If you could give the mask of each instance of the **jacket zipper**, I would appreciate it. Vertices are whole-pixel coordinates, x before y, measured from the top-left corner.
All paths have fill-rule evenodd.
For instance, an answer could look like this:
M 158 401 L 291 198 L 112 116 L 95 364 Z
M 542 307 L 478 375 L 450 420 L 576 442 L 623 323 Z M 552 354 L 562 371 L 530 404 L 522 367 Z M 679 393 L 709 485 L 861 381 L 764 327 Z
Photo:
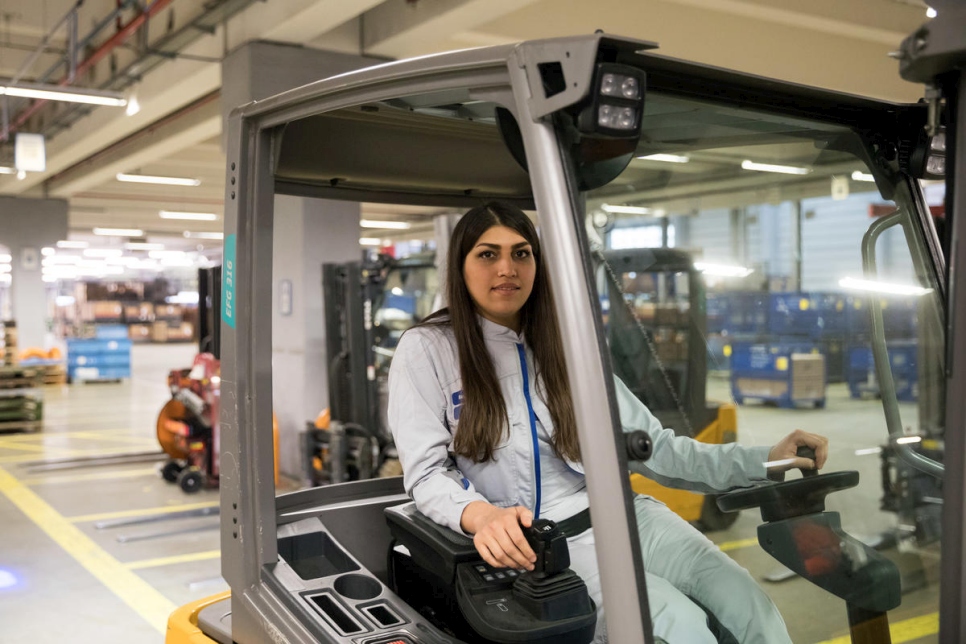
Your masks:
M 523 376 L 523 386 L 525 399 L 527 404 L 533 449 L 536 481 L 535 500 L 534 519 L 539 518 L 541 499 L 541 481 L 540 460 L 538 439 L 536 427 L 536 419 L 531 400 L 529 388 L 527 364 L 525 354 L 525 350 L 523 344 L 517 344 Z

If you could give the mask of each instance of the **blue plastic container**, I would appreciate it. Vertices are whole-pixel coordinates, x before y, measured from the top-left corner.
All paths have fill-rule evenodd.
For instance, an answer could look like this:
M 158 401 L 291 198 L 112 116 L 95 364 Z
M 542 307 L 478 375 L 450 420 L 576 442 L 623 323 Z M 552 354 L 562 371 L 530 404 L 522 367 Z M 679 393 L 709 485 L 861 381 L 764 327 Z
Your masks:
M 817 343 L 805 341 L 759 343 L 736 342 L 731 345 L 731 382 L 732 394 L 737 404 L 743 404 L 746 398 L 754 398 L 788 408 L 809 404 L 816 407 L 825 407 L 825 371 L 818 374 L 818 384 L 808 387 L 809 395 L 796 394 L 793 353 L 820 354 L 820 347 Z
M 887 344 L 891 372 L 896 389 L 897 399 L 904 402 L 913 402 L 918 400 L 918 344 L 914 341 L 895 341 Z M 848 384 L 851 397 L 858 398 L 870 395 L 879 397 L 880 391 L 871 346 L 866 344 L 850 346 L 849 353 Z

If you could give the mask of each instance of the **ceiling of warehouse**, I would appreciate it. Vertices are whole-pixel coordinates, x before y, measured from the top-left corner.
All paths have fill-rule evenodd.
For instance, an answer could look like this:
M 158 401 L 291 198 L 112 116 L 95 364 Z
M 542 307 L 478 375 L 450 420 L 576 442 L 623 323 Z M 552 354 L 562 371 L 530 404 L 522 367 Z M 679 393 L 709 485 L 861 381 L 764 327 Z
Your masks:
M 68 198 L 71 238 L 90 239 L 94 227 L 142 229 L 145 239 L 190 248 L 213 243 L 185 237 L 185 232 L 210 233 L 221 231 L 224 194 L 224 156 L 221 143 L 220 62 L 226 54 L 247 41 L 261 39 L 392 59 L 465 47 L 507 43 L 525 39 L 585 33 L 597 29 L 660 43 L 661 54 L 806 84 L 897 101 L 915 101 L 922 89 L 902 81 L 889 54 L 904 37 L 926 20 L 926 6 L 915 0 L 814 0 L 806 4 L 795 0 L 599 0 L 591 4 L 582 0 L 160 0 L 147 1 L 145 15 L 138 12 L 135 0 L 5 0 L 0 7 L 0 79 L 60 83 L 66 78 L 68 37 L 73 18 L 62 20 L 76 6 L 77 39 L 84 47 L 75 64 L 77 85 L 136 93 L 141 111 L 129 117 L 123 108 L 37 105 L 30 99 L 7 99 L 4 122 L 8 133 L 39 131 L 47 136 L 47 170 L 18 177 L 0 174 L 0 194 Z M 372 219 L 399 219 L 415 222 L 415 234 L 430 234 L 432 209 L 365 205 L 362 216 Z M 118 172 L 196 178 L 200 186 L 178 187 L 121 183 L 114 178 Z M 215 213 L 215 221 L 179 221 L 160 218 L 160 210 Z M 0 145 L 0 165 L 12 164 L 10 144 Z

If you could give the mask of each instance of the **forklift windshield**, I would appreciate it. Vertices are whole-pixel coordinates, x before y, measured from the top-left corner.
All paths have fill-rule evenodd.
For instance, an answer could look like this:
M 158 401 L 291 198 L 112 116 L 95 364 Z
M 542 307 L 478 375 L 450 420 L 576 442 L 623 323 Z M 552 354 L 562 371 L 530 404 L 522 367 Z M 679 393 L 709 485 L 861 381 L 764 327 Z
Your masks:
M 427 213 L 463 211 L 494 199 L 514 204 L 534 216 L 553 286 L 593 520 L 604 614 L 611 642 L 653 642 L 645 570 L 634 509 L 635 494 L 654 495 L 706 535 L 761 583 L 784 617 L 792 641 L 826 641 L 849 635 L 853 609 L 895 613 L 920 638 L 934 634 L 939 602 L 945 392 L 944 259 L 921 188 L 905 169 L 925 107 L 893 105 L 739 74 L 649 55 L 652 44 L 597 35 L 459 52 L 384 65 L 309 85 L 235 110 L 230 121 L 223 285 L 221 502 L 223 575 L 232 588 L 230 630 L 235 641 L 446 642 L 463 638 L 442 615 L 456 600 L 426 608 L 393 586 L 397 544 L 387 524 L 407 500 L 400 477 L 325 486 L 277 496 L 271 483 L 272 312 L 256 304 L 272 287 L 274 196 L 425 207 Z M 800 531 L 769 550 L 755 538 L 759 512 L 715 497 L 726 489 L 705 489 L 653 471 L 626 450 L 617 386 L 642 400 L 668 428 L 705 443 L 770 446 L 797 427 L 829 437 L 830 455 L 825 471 L 856 470 L 826 504 L 842 524 L 816 541 Z M 402 282 L 386 288 L 382 323 L 422 316 L 427 293 Z M 889 582 L 867 577 L 868 561 L 883 562 Z M 438 534 L 418 559 L 454 545 Z M 201 624 L 224 628 L 224 613 Z

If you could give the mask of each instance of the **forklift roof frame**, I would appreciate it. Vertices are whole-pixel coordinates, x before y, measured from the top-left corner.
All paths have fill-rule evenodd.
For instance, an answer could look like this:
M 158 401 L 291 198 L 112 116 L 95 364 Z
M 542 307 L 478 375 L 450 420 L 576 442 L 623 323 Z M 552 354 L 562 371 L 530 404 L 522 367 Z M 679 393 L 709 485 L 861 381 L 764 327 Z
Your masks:
M 599 46 L 617 47 L 630 55 L 651 44 L 595 35 L 457 52 L 382 65 L 320 81 L 235 110 L 230 117 L 228 142 L 222 311 L 221 513 L 222 573 L 232 589 L 232 622 L 238 633 L 253 628 L 254 640 L 310 642 L 316 639 L 290 615 L 262 578 L 263 568 L 277 561 L 276 512 L 296 502 L 295 498 L 276 504 L 273 480 L 271 338 L 271 307 L 256 305 L 272 292 L 273 201 L 275 193 L 346 199 L 337 186 L 288 183 L 274 177 L 286 124 L 329 111 L 402 96 L 470 87 L 475 95 L 499 102 L 516 115 L 525 146 L 549 269 L 553 274 L 566 356 L 571 373 L 583 375 L 571 381 L 578 427 L 595 427 L 607 403 L 613 424 L 615 405 L 597 307 L 591 288 L 593 276 L 577 215 L 577 190 L 548 115 L 587 96 Z M 581 430 L 581 442 L 595 524 L 610 526 L 598 552 L 610 637 L 619 642 L 650 642 L 650 623 L 641 560 L 633 526 L 624 452 L 617 449 L 616 433 L 598 433 L 593 441 Z M 894 112 L 882 103 L 648 55 L 649 86 L 684 95 L 714 96 L 723 101 L 763 100 L 768 109 L 892 133 L 898 128 Z M 963 397 L 949 396 L 947 434 L 956 437 L 951 461 L 953 492 L 946 505 L 946 522 L 950 530 L 944 552 L 957 553 L 954 568 L 945 567 L 942 603 L 943 641 L 953 641 L 955 623 L 963 633 L 966 616 L 958 615 L 963 581 L 963 416 Z M 385 191 L 352 193 L 351 200 L 456 205 L 478 202 L 483 195 L 432 195 Z M 551 98 L 544 98 L 536 65 L 547 61 L 559 62 L 573 85 Z M 966 282 L 951 280 L 950 296 L 958 313 L 966 307 Z M 966 383 L 964 362 L 950 360 L 950 385 Z M 964 206 L 961 194 L 956 197 L 954 226 L 961 227 Z M 966 333 L 959 333 L 952 349 L 966 356 Z M 961 161 L 966 144 L 966 127 L 955 135 Z M 329 491 L 349 502 L 358 496 L 350 489 Z M 960 118 L 966 107 L 960 83 Z M 963 178 L 966 162 L 953 165 Z

